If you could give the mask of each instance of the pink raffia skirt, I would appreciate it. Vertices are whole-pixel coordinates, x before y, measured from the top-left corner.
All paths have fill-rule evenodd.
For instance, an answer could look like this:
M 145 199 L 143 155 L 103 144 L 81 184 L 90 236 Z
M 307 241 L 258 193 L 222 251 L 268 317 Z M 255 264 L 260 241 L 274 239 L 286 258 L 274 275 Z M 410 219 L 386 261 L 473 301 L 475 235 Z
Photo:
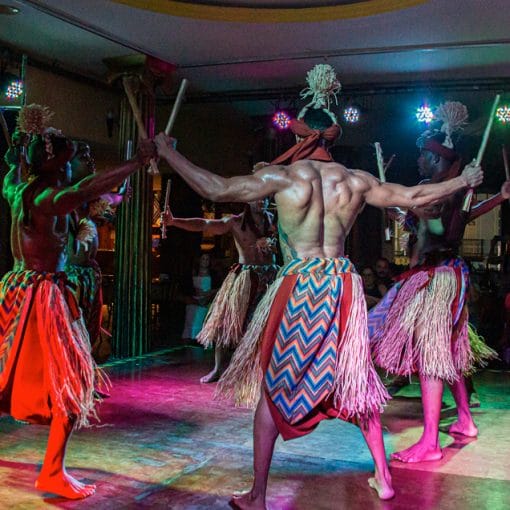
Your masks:
M 377 365 L 393 374 L 408 376 L 415 373 L 452 382 L 456 381 L 462 373 L 469 373 L 472 369 L 475 361 L 468 337 L 468 314 L 466 299 L 469 277 L 468 268 L 461 258 L 451 258 L 436 266 L 419 266 L 405 273 L 397 283 L 391 288 L 378 305 L 369 312 L 368 325 L 374 359 Z

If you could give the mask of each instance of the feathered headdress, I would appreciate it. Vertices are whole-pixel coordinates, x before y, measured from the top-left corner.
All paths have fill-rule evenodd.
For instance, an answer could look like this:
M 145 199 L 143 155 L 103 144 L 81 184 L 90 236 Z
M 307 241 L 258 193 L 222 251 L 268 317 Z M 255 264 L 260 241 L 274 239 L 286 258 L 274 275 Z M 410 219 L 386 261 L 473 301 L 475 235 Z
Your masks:
M 31 140 L 34 141 L 36 136 L 40 136 L 45 145 L 45 151 L 50 159 L 54 157 L 52 137 L 64 137 L 63 133 L 59 130 L 48 125 L 50 120 L 54 114 L 48 107 L 37 104 L 31 104 L 21 108 L 17 120 L 17 131 L 30 135 Z
M 54 114 L 54 113 L 50 111 L 48 107 L 36 104 L 31 104 L 21 108 L 17 120 L 17 127 L 18 131 L 32 135 L 43 135 L 49 124 L 49 121 Z
M 300 98 L 305 99 L 311 96 L 311 100 L 299 113 L 298 118 L 302 118 L 306 112 L 308 108 L 322 109 L 328 112 L 336 124 L 337 122 L 336 118 L 333 113 L 329 110 L 331 101 L 333 98 L 338 105 L 337 95 L 341 89 L 341 85 L 337 78 L 334 68 L 328 64 L 316 64 L 307 74 L 306 79 L 308 86 L 300 92 Z

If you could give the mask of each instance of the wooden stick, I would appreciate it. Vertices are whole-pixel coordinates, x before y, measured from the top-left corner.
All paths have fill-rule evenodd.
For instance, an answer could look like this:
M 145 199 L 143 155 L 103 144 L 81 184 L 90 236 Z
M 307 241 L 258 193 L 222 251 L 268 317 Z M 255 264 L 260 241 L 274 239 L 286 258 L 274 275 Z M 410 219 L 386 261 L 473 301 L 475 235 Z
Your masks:
M 387 171 L 391 165 L 396 156 L 396 154 L 392 154 L 392 155 L 389 160 L 388 160 L 384 166 L 384 173 L 385 175 Z
M 175 122 L 178 113 L 183 100 L 186 89 L 188 85 L 188 81 L 185 77 L 181 82 L 179 90 L 170 115 L 166 126 L 164 131 L 167 136 L 170 134 Z
M 132 110 L 135 121 L 137 125 L 140 138 L 144 139 L 144 140 L 148 138 L 145 126 L 134 92 L 132 88 L 130 78 L 127 76 L 123 76 L 123 83 L 124 89 Z M 149 168 L 148 173 L 153 175 L 160 174 L 155 160 L 151 159 Z
M 168 179 L 166 189 L 164 205 L 164 211 L 165 211 L 169 208 L 169 204 L 171 187 L 171 181 L 172 180 Z
M 500 96 L 501 95 L 497 94 L 494 100 L 490 114 L 484 133 L 482 140 L 476 159 L 475 158 L 474 163 L 477 167 L 480 165 L 487 145 L 490 133 L 496 112 L 500 100 Z M 463 206 L 462 209 L 465 212 L 469 212 L 471 208 L 471 203 L 474 191 L 471 187 L 465 195 Z
M 384 166 L 383 155 L 381 146 L 379 142 L 375 142 L 374 144 L 376 151 L 377 167 L 378 165 L 379 177 L 381 182 L 386 182 L 384 170 Z
M 492 126 L 496 113 L 496 111 L 500 101 L 500 95 L 498 94 L 495 98 L 487 124 L 477 156 L 475 163 L 476 163 L 476 167 L 480 165 L 486 148 Z
M 385 173 L 385 169 L 382 150 L 381 146 L 379 142 L 375 142 L 374 144 L 376 151 L 376 156 L 379 175 L 380 180 L 382 183 L 386 182 Z M 387 215 L 385 210 L 383 210 L 383 222 L 385 226 L 384 231 L 385 238 L 386 242 L 391 240 L 391 234 L 390 229 L 388 225 L 388 220 Z
M 138 128 L 140 138 L 147 139 L 148 137 L 145 126 L 134 92 L 132 88 L 130 78 L 127 76 L 123 76 L 123 85 L 129 102 L 133 113 L 134 118 Z
M 506 179 L 507 181 L 510 180 L 510 170 L 509 166 L 507 150 L 505 145 L 502 146 L 502 151 L 504 166 Z
M 5 139 L 9 148 L 12 146 L 12 141 L 9 132 L 6 120 L 5 119 L 2 109 L 0 109 L 0 122 Z
M 188 80 L 184 78 L 181 82 L 179 90 L 177 95 L 170 115 L 166 126 L 164 131 L 167 136 L 169 135 L 175 123 L 176 118 L 183 100 L 186 89 L 188 85 Z M 167 184 L 167 193 L 168 199 L 165 199 L 165 211 L 168 206 L 170 179 Z M 162 226 L 162 238 L 166 240 L 166 227 Z M 152 159 L 151 164 L 152 166 Z
M 167 238 L 166 231 L 166 226 L 164 222 L 164 213 L 169 209 L 169 205 L 171 186 L 171 181 L 172 180 L 168 179 L 166 187 L 165 199 L 164 204 L 163 212 L 161 218 L 161 235 L 162 239 L 166 239 Z

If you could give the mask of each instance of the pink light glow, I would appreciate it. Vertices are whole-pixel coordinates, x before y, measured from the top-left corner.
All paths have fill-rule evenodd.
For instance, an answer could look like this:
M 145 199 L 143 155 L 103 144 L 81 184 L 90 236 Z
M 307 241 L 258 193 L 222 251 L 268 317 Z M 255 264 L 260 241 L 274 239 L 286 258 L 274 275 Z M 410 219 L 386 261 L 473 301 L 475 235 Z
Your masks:
M 278 129 L 283 130 L 288 128 L 290 124 L 290 117 L 286 112 L 282 111 L 277 111 L 273 117 L 273 123 Z

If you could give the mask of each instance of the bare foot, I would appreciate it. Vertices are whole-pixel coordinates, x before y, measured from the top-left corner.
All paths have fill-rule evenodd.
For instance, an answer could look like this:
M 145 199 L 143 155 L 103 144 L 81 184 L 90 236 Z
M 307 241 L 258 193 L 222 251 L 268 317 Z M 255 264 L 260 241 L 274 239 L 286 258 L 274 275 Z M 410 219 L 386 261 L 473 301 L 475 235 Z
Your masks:
M 472 420 L 466 423 L 462 423 L 460 420 L 453 423 L 448 429 L 448 433 L 453 434 L 457 434 L 472 438 L 477 437 L 478 433 L 478 429 Z
M 419 441 L 407 449 L 399 452 L 392 453 L 390 456 L 391 459 L 406 463 L 413 463 L 439 460 L 444 456 L 440 447 L 432 447 Z
M 203 383 L 211 383 L 216 382 L 220 379 L 221 375 L 221 373 L 219 370 L 213 369 L 210 373 L 200 378 L 200 382 Z
M 395 494 L 391 484 L 391 480 L 388 481 L 383 479 L 379 481 L 376 477 L 368 478 L 368 485 L 372 488 L 377 492 L 378 496 L 381 500 L 387 500 L 393 498 Z
M 267 510 L 264 499 L 259 497 L 253 497 L 251 491 L 245 493 L 233 496 L 229 502 L 229 506 L 235 510 Z
M 95 493 L 96 486 L 92 484 L 88 485 L 80 482 L 65 472 L 61 472 L 54 476 L 47 477 L 40 475 L 35 483 L 35 487 L 42 492 L 47 492 L 59 495 L 67 499 L 82 499 L 90 496 Z

